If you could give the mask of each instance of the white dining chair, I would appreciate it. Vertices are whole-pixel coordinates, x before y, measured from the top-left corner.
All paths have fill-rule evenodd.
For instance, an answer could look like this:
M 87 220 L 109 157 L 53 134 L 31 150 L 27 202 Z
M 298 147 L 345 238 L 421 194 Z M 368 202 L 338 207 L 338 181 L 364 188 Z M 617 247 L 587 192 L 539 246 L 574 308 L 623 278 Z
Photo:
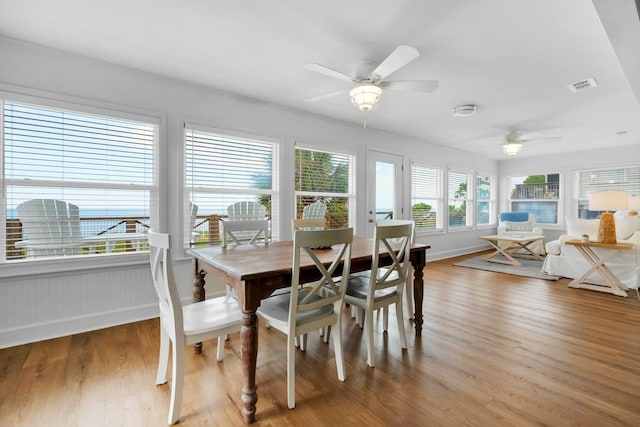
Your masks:
M 409 263 L 406 281 L 406 286 L 404 291 L 405 297 L 406 307 L 409 319 L 413 319 L 414 317 L 413 279 L 413 266 Z M 410 224 L 412 228 L 411 239 L 411 243 L 415 243 L 415 220 L 390 219 L 381 219 L 377 221 L 377 225 L 385 226 L 390 225 L 397 225 Z M 388 323 L 388 311 L 383 308 L 384 318 L 384 327 L 386 331 Z
M 269 237 L 269 220 L 263 218 L 259 220 L 219 220 L 219 227 L 221 239 L 221 246 L 226 247 L 230 242 L 236 245 L 262 243 L 268 243 Z
M 342 347 L 341 320 L 344 297 L 350 269 L 351 247 L 353 236 L 353 228 L 329 230 L 299 230 L 295 232 L 293 244 L 292 276 L 291 291 L 287 294 L 282 294 L 263 300 L 258 310 L 259 315 L 268 321 L 273 328 L 287 334 L 287 390 L 288 408 L 295 408 L 295 376 L 296 338 L 328 326 L 334 326 L 333 340 L 338 378 L 341 382 L 346 380 Z M 301 276 L 301 260 L 311 260 L 314 267 L 313 271 L 322 277 L 318 281 L 304 283 Z M 334 246 L 329 266 L 325 265 L 316 252 L 324 249 L 314 249 Z M 333 277 L 337 272 L 342 266 L 341 281 L 334 281 Z M 304 277 L 308 277 L 313 273 L 305 267 Z
M 350 276 L 345 298 L 345 302 L 357 308 L 359 313 L 362 313 L 367 347 L 367 362 L 370 367 L 375 367 L 373 324 L 373 312 L 379 309 L 395 304 L 396 317 L 401 344 L 403 349 L 407 349 L 407 343 L 404 325 L 403 296 L 409 264 L 409 256 L 412 231 L 410 223 L 399 225 L 376 225 L 374 232 L 374 249 L 372 259 L 372 267 L 369 273 Z M 386 250 L 392 258 L 391 265 L 379 268 L 380 253 Z M 383 325 L 385 332 L 387 325 Z
M 235 300 L 226 296 L 206 300 L 182 306 L 173 273 L 170 252 L 170 235 L 151 231 L 148 237 L 150 249 L 150 265 L 153 284 L 159 299 L 160 323 L 160 348 L 156 384 L 158 385 L 167 383 L 167 373 L 170 343 L 172 348 L 172 377 L 171 394 L 168 418 L 168 423 L 173 424 L 179 421 L 184 381 L 184 356 L 185 346 L 211 339 L 218 338 L 216 359 L 221 362 L 224 356 L 224 342 L 227 334 L 240 331 L 242 323 L 242 314 L 239 306 Z

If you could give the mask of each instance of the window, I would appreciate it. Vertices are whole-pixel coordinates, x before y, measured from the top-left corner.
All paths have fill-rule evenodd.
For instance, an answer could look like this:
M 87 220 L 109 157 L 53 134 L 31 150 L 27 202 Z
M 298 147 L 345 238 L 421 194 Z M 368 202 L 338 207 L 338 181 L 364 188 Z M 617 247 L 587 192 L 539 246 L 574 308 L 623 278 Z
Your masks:
M 278 143 L 265 137 L 245 135 L 235 135 L 193 125 L 185 125 L 185 203 L 184 208 L 185 246 L 220 244 L 219 219 L 227 217 L 228 207 L 237 202 L 253 202 L 264 207 L 265 215 L 271 218 L 272 238 L 277 239 L 277 216 L 278 196 L 277 185 Z
M 342 228 L 353 224 L 353 208 L 355 204 L 355 156 L 346 154 L 296 148 L 295 153 L 295 183 L 296 205 L 296 217 L 301 217 L 302 211 L 304 207 L 318 200 L 323 201 L 327 206 L 328 224 L 330 228 Z
M 411 214 L 416 226 L 416 231 L 443 231 L 444 207 L 442 169 L 413 163 L 411 174 Z
M 468 172 L 458 171 L 451 169 L 448 173 L 448 229 L 465 228 L 473 225 L 473 220 L 474 194 L 473 189 L 468 187 L 473 185 L 472 175 Z
M 612 190 L 626 191 L 631 196 L 640 197 L 640 167 L 626 167 L 610 169 L 599 169 L 575 171 L 575 196 L 579 218 L 595 218 L 599 217 L 599 211 L 589 211 L 588 195 L 592 192 Z
M 496 213 L 496 198 L 494 186 L 495 178 L 491 176 L 483 174 L 478 174 L 476 177 L 476 222 L 478 226 L 495 225 Z
M 509 186 L 510 190 L 509 199 L 509 204 L 511 211 L 527 211 L 535 214 L 536 223 L 547 224 L 558 224 L 559 215 L 560 185 L 560 173 L 550 173 L 548 174 L 536 174 L 524 176 L 509 177 Z
M 2 112 L 2 153 L 4 157 L 4 202 L 5 224 L 2 262 L 27 261 L 39 258 L 55 258 L 96 254 L 112 254 L 147 249 L 144 243 L 146 231 L 157 222 L 157 189 L 155 169 L 157 145 L 158 120 L 123 114 L 101 114 L 84 107 L 53 107 L 6 100 L 0 102 Z M 61 207 L 68 207 L 68 217 L 63 218 Z

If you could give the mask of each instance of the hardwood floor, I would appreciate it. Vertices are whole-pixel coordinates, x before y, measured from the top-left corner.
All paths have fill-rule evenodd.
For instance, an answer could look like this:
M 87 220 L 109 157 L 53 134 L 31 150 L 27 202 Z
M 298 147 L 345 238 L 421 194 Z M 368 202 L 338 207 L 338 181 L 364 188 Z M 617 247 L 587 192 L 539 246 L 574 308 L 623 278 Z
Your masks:
M 564 426 L 640 426 L 640 300 L 567 287 L 569 280 L 547 281 L 451 266 L 464 257 L 428 263 L 425 272 L 424 329 L 422 339 L 416 339 L 411 325 L 407 322 L 409 349 L 401 352 L 394 316 L 390 316 L 389 334 L 380 333 L 381 318 L 376 327 L 376 368 L 367 368 L 362 332 L 348 315 L 343 325 L 347 381 L 338 382 L 333 350 L 316 336 L 310 336 L 306 353 L 297 352 L 296 409 L 287 410 L 285 335 L 260 326 L 260 346 L 257 364 L 258 401 L 256 426 Z M 166 426 L 170 386 L 154 386 L 158 344 L 158 319 L 0 350 L 0 426 Z M 185 385 L 181 426 L 242 426 L 239 405 L 242 374 L 237 333 L 227 342 L 224 362 L 215 361 L 215 342 L 206 342 L 204 354 L 196 355 L 187 348 Z

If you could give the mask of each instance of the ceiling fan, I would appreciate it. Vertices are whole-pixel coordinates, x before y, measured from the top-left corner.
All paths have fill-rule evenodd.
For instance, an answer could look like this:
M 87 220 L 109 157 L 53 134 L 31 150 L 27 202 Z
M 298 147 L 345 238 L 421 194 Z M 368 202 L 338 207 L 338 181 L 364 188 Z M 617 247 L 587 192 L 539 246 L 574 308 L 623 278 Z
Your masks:
M 535 136 L 540 133 L 534 132 L 511 131 L 507 134 L 506 139 L 502 146 L 504 153 L 510 156 L 515 156 L 521 151 L 525 142 L 540 141 L 553 142 L 561 140 L 563 138 L 556 136 L 553 137 Z
M 355 85 L 348 93 L 354 105 L 365 111 L 370 110 L 379 100 L 383 89 L 403 91 L 432 92 L 437 89 L 439 82 L 431 80 L 413 81 L 385 81 L 384 79 L 419 56 L 417 49 L 406 45 L 400 45 L 369 74 L 366 78 L 354 77 L 317 63 L 305 64 L 305 69 L 348 82 Z M 306 102 L 315 102 L 339 95 L 348 91 L 344 89 L 307 99 Z

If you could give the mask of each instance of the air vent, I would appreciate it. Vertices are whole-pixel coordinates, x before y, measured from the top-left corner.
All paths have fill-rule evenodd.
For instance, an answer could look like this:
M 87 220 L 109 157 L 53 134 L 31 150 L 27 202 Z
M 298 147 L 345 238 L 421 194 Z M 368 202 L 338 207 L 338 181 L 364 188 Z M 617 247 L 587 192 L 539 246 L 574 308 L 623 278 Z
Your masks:
M 568 86 L 569 90 L 574 93 L 580 90 L 586 89 L 588 88 L 597 87 L 598 85 L 595 79 L 593 78 L 588 78 L 588 79 L 570 84 Z

